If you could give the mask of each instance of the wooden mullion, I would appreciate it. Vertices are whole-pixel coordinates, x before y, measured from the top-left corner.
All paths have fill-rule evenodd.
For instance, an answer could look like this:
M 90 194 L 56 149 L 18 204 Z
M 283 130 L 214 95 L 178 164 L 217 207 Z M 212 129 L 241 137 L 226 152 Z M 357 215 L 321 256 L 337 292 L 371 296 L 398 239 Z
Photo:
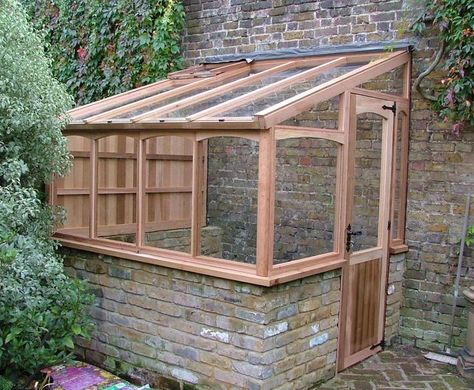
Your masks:
M 271 271 L 273 262 L 274 226 L 275 181 L 276 148 L 275 129 L 271 128 L 260 132 L 258 172 L 257 238 L 256 269 L 258 276 L 268 276 Z
M 138 142 L 137 165 L 137 187 L 138 189 L 136 197 L 136 212 L 137 218 L 136 241 L 137 248 L 143 247 L 145 243 L 145 230 L 146 218 L 145 211 L 146 181 L 148 176 L 147 172 L 146 153 L 146 141 L 140 138 L 135 142 Z
M 409 53 L 405 52 L 396 52 L 385 58 L 375 61 L 320 85 L 299 94 L 274 105 L 255 114 L 255 116 L 263 121 L 264 126 L 269 127 L 276 125 L 297 114 L 308 109 L 316 104 L 329 99 L 345 91 L 355 87 L 366 81 L 378 76 L 406 63 L 409 59 Z
M 220 113 L 224 112 L 229 109 L 239 107 L 251 101 L 265 96 L 269 94 L 274 93 L 299 81 L 310 78 L 329 70 L 333 68 L 346 63 L 346 57 L 341 57 L 336 59 L 312 68 L 310 69 L 274 83 L 268 85 L 256 90 L 227 101 L 205 110 L 199 112 L 188 117 L 189 120 L 194 121 L 201 118 L 215 116 Z
M 193 143 L 193 159 L 192 192 L 192 206 L 191 229 L 191 256 L 199 256 L 201 252 L 201 231 L 203 207 L 202 196 L 203 198 L 202 185 L 202 161 L 203 155 L 202 150 L 203 146 L 201 142 L 195 140 Z
M 132 117 L 131 122 L 140 122 L 152 117 L 158 117 L 161 115 L 204 101 L 213 97 L 247 85 L 277 72 L 283 71 L 295 66 L 298 63 L 294 61 L 290 61 L 285 63 L 260 72 L 212 89 L 210 91 L 206 91 L 191 97 L 180 100 L 177 102 L 166 105 L 150 111 L 146 113 Z
M 91 142 L 90 163 L 91 171 L 90 196 L 89 237 L 93 239 L 97 237 L 97 228 L 98 220 L 97 222 L 98 215 L 97 211 L 98 195 L 98 140 L 92 138 Z
M 247 71 L 248 66 L 240 68 L 211 77 L 199 80 L 194 82 L 157 95 L 142 99 L 136 102 L 130 103 L 125 105 L 90 117 L 85 119 L 85 123 L 93 123 L 99 121 L 107 120 L 107 118 L 111 118 L 130 111 L 136 109 L 152 104 L 157 103 L 169 98 L 174 97 L 201 87 L 206 87 L 215 83 L 220 82 L 232 77 L 237 76 Z

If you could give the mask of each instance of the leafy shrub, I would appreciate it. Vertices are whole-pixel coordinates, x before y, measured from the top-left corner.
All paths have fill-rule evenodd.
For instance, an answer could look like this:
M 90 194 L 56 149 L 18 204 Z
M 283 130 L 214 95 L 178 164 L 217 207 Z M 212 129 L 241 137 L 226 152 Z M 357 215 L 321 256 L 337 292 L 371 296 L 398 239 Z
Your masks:
M 36 28 L 44 32 L 49 53 L 53 59 L 53 70 L 56 77 L 67 85 L 69 91 L 80 105 L 109 96 L 155 81 L 170 72 L 181 68 L 183 63 L 180 53 L 180 33 L 184 26 L 185 15 L 183 6 L 179 0 L 114 0 L 110 1 L 96 0 L 22 0 L 31 16 Z
M 1 0 L 0 5 L 0 371 L 5 379 L 11 379 L 18 387 L 18 376 L 35 373 L 41 367 L 55 363 L 67 357 L 74 346 L 72 339 L 75 335 L 87 336 L 91 328 L 91 322 L 85 311 L 94 298 L 86 290 L 84 283 L 71 279 L 65 275 L 61 259 L 55 254 L 56 244 L 49 238 L 53 223 L 53 213 L 41 200 L 40 186 L 54 174 L 64 174 L 70 163 L 65 140 L 61 134 L 61 128 L 65 123 L 64 111 L 73 103 L 63 86 L 53 77 L 43 50 L 41 41 L 27 21 L 27 16 L 14 0 Z
M 445 57 L 444 67 L 447 74 L 441 81 L 437 96 L 430 96 L 425 93 L 423 96 L 431 100 L 433 108 L 442 120 L 452 122 L 452 132 L 457 136 L 464 126 L 474 126 L 474 2 L 470 0 L 426 0 L 422 12 L 415 21 L 412 29 L 416 32 L 421 33 L 427 29 L 427 24 L 432 25 L 437 31 L 440 42 L 439 59 Z

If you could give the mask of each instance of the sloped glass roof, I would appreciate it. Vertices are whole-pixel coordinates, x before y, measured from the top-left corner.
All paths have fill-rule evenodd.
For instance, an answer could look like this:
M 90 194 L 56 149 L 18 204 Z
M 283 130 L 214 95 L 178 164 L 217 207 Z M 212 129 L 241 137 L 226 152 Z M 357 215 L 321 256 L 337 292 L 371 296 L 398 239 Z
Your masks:
M 206 128 L 206 123 L 216 127 L 226 128 L 231 123 L 235 126 L 252 129 L 269 127 L 320 101 L 327 100 L 397 67 L 407 62 L 407 50 L 389 53 L 379 52 L 316 56 L 253 61 L 240 61 L 229 63 L 200 65 L 169 74 L 167 79 L 71 110 L 69 113 L 72 119 L 69 128 L 108 127 L 121 127 L 129 129 L 159 126 L 170 128 Z

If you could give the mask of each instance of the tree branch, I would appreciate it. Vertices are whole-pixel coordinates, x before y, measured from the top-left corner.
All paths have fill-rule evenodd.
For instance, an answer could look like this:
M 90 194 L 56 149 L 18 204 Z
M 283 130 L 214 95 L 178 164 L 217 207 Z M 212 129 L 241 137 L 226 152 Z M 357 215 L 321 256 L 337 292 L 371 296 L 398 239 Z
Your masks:
M 437 101 L 437 99 L 434 95 L 430 94 L 426 90 L 422 90 L 421 83 L 436 67 L 439 64 L 445 53 L 445 42 L 441 40 L 441 43 L 434 60 L 431 64 L 426 70 L 419 74 L 419 75 L 414 82 L 413 87 L 416 91 L 418 91 L 423 98 L 430 101 Z

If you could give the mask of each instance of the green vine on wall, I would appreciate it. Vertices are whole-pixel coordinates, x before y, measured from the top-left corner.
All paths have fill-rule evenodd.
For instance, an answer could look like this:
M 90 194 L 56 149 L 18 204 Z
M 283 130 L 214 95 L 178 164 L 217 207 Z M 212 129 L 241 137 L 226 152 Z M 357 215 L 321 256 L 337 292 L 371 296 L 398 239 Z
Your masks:
M 177 0 L 35 0 L 22 0 L 33 22 L 36 29 L 43 32 L 47 45 L 46 49 L 52 60 L 53 72 L 58 79 L 66 84 L 69 91 L 75 98 L 77 104 L 84 104 L 141 86 L 165 77 L 167 73 L 183 68 L 183 59 L 180 53 L 180 34 L 184 26 L 185 15 L 183 5 Z
M 470 0 L 427 0 L 423 12 L 415 21 L 412 26 L 413 32 L 422 33 L 430 26 L 437 30 L 440 41 L 440 46 L 434 60 L 426 70 L 420 74 L 414 83 L 414 87 L 423 97 L 431 102 L 433 108 L 442 120 L 453 123 L 452 132 L 457 136 L 464 127 L 474 125 L 474 2 Z M 421 87 L 422 80 L 434 70 L 444 58 L 447 75 L 442 80 L 437 93 L 430 92 Z

